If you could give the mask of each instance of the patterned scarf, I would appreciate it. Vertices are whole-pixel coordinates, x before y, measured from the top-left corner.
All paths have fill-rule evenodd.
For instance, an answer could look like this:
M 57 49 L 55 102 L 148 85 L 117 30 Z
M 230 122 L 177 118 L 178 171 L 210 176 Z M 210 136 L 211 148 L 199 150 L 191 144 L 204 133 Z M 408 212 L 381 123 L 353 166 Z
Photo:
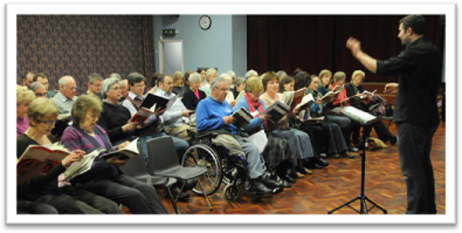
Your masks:
M 251 113 L 256 111 L 257 110 L 258 110 L 258 114 L 254 117 L 259 117 L 260 113 L 264 112 L 264 110 L 263 106 L 260 101 L 260 99 L 259 99 L 256 101 L 252 100 L 251 96 L 246 92 L 244 96 L 247 102 L 247 104 Z M 271 134 L 272 134 L 267 121 L 264 121 L 263 123 L 265 130 L 266 131 Z

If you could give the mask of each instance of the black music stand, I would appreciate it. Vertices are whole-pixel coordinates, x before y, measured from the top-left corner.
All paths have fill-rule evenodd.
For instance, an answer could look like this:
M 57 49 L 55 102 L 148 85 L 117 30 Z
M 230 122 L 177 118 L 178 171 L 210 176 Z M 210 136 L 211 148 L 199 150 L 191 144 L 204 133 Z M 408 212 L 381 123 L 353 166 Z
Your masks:
M 346 206 L 347 206 L 355 211 L 360 214 L 368 214 L 369 211 L 375 207 L 379 208 L 385 214 L 387 214 L 387 210 L 386 210 L 371 200 L 364 194 L 365 180 L 365 172 L 366 150 L 367 144 L 363 148 L 361 156 L 361 193 L 360 195 L 328 212 L 329 215 L 336 211 Z M 358 120 L 358 116 L 353 116 L 350 114 L 346 114 L 347 109 L 341 106 L 341 109 L 337 109 L 337 113 L 347 116 L 353 120 L 358 121 L 362 125 L 363 129 L 363 142 L 367 142 L 368 133 L 366 133 L 366 126 L 370 125 L 375 122 L 379 120 L 378 118 L 374 117 L 370 119 L 366 122 Z M 349 205 L 357 200 L 360 200 L 360 210 L 358 210 Z M 366 204 L 366 200 L 372 204 L 372 207 L 368 208 Z

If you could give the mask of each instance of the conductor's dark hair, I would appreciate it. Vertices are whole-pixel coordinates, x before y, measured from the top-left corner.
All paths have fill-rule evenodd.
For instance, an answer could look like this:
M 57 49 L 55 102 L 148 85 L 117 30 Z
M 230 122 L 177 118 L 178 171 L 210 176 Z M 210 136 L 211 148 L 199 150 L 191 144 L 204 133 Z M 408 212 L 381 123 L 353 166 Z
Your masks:
M 425 35 L 427 31 L 426 21 L 424 17 L 421 15 L 409 15 L 404 17 L 399 21 L 400 25 L 402 22 L 403 26 L 403 29 L 406 30 L 410 27 L 415 34 L 420 35 Z

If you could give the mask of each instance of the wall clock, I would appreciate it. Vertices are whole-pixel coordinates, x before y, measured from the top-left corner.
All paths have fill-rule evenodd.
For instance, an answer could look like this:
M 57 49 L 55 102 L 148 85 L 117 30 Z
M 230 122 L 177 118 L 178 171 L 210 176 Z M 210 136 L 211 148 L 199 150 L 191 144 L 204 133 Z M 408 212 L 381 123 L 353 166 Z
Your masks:
M 201 29 L 204 30 L 208 30 L 211 26 L 212 22 L 211 17 L 207 15 L 204 15 L 200 17 L 199 24 Z

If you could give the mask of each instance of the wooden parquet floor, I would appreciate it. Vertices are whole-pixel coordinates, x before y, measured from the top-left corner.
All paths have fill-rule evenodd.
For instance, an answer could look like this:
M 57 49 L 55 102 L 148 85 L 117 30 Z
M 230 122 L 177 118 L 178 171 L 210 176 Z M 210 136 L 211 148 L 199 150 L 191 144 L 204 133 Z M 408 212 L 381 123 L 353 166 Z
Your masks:
M 355 159 L 328 159 L 330 165 L 323 169 L 313 170 L 313 174 L 300 179 L 290 188 L 278 194 L 268 198 L 264 198 L 259 202 L 253 202 L 247 195 L 246 191 L 241 188 L 240 195 L 236 202 L 227 202 L 223 197 L 223 183 L 217 192 L 209 197 L 214 211 L 209 211 L 205 199 L 190 192 L 191 196 L 189 202 L 177 202 L 181 214 L 323 214 L 360 195 L 361 179 L 361 159 L 358 155 Z M 365 195 L 370 199 L 387 210 L 389 214 L 404 214 L 406 206 L 406 190 L 399 164 L 397 146 L 388 146 L 387 148 L 375 151 L 366 151 L 366 164 Z M 445 172 L 445 123 L 442 121 L 434 137 L 431 157 L 434 168 L 436 193 L 437 214 L 445 214 L 446 207 Z M 338 210 L 333 214 L 356 214 L 355 210 L 345 207 Z M 169 213 L 174 214 L 172 204 L 160 194 L 161 198 Z M 381 209 L 374 208 L 368 213 L 373 214 L 382 214 Z M 350 205 L 359 210 L 360 201 L 358 200 Z M 396 136 L 395 124 L 390 124 L 390 131 Z M 373 131 L 370 136 L 375 136 Z M 389 122 L 384 121 L 385 125 Z

